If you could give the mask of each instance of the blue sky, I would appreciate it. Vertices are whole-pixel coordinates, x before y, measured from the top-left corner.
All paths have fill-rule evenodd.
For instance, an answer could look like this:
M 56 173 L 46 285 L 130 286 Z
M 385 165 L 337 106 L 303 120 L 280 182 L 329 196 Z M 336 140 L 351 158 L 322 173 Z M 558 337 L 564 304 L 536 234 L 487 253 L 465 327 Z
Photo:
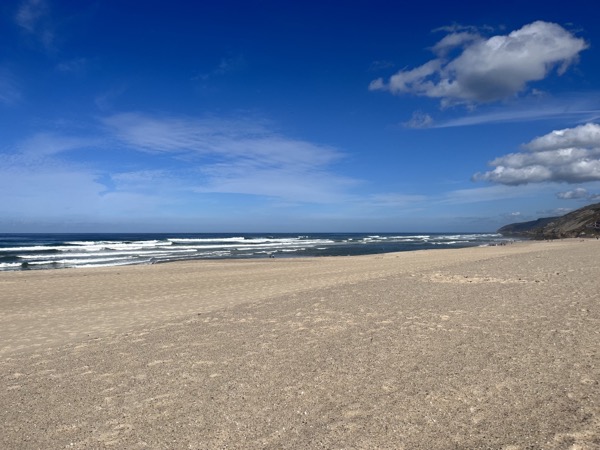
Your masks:
M 0 7 L 0 232 L 151 231 L 180 232 L 291 231 L 491 231 L 507 223 L 560 214 L 600 199 L 600 32 L 596 24 L 597 9 L 591 1 L 469 2 L 318 1 L 144 1 L 6 0 Z

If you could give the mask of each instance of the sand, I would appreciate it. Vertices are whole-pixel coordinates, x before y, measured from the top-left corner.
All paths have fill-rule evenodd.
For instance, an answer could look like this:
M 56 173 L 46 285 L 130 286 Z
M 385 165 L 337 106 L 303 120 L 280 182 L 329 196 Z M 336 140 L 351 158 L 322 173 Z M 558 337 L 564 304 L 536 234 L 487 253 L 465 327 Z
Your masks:
M 600 449 L 600 240 L 565 240 L 457 250 L 427 251 L 353 257 L 183 262 L 149 266 L 0 273 L 0 449 L 108 448 L 282 449 Z

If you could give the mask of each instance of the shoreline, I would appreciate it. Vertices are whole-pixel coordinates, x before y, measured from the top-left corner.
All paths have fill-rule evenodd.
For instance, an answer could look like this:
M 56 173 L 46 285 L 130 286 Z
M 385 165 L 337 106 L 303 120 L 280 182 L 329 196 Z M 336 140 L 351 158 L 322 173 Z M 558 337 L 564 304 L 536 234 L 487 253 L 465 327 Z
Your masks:
M 528 448 L 593 448 L 600 440 L 600 332 L 598 241 L 571 240 L 551 242 L 522 241 L 511 245 L 350 256 L 179 261 L 168 264 L 0 273 L 0 377 L 0 424 L 0 443 L 3 448 L 113 447 L 128 448 L 316 448 Z
M 131 235 L 124 234 L 62 235 L 17 236 L 5 239 L 0 234 L 0 271 L 9 271 L 55 269 L 75 267 L 80 268 L 143 265 L 182 260 L 250 259 L 254 258 L 300 256 L 326 256 L 386 253 L 407 250 L 444 247 L 453 248 L 496 242 L 502 239 L 497 234 L 451 234 L 445 233 L 417 235 L 407 233 L 374 235 L 338 233 L 329 234 L 297 235 L 293 234 L 232 236 L 219 234 L 212 235 L 202 234 L 177 236 L 161 234 Z
M 121 266 L 10 271 L 0 272 L 0 287 L 6 296 L 0 302 L 0 357 L 7 354 L 62 344 L 79 339 L 90 339 L 138 326 L 215 310 L 295 292 L 342 284 L 348 281 L 346 270 L 357 280 L 387 277 L 413 268 L 378 264 L 383 259 L 400 259 L 410 264 L 441 265 L 454 262 L 454 256 L 476 252 L 485 258 L 495 258 L 507 252 L 486 254 L 486 249 L 526 248 L 535 241 L 521 241 L 510 246 L 427 249 L 377 254 L 279 258 L 248 258 L 206 259 L 173 261 L 161 264 L 138 264 Z M 292 283 L 284 279 L 275 288 L 270 285 L 266 291 L 264 284 L 273 274 L 284 277 L 294 275 L 299 265 L 305 273 L 300 282 Z M 181 299 L 177 304 L 168 305 L 163 301 L 172 293 Z M 200 300 L 191 289 L 209 289 Z M 100 326 L 95 315 L 101 309 L 105 309 Z M 202 272 L 205 278 L 199 281 L 190 277 L 197 272 Z M 334 276 L 327 272 L 331 265 L 340 275 Z M 444 258 L 428 258 L 430 254 L 444 255 Z M 262 275 L 254 282 L 250 279 L 257 273 Z M 163 279 L 172 280 L 163 286 Z M 65 287 L 70 287 L 70 292 L 65 293 Z M 224 279 L 227 283 L 218 285 Z M 235 283 L 242 285 L 235 289 Z

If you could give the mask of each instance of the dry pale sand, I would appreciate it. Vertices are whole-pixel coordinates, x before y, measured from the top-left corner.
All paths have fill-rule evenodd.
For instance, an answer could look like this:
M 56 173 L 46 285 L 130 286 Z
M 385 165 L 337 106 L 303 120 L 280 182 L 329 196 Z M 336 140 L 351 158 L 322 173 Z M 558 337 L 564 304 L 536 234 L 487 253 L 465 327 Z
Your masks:
M 192 262 L 122 268 L 0 273 L 0 449 L 115 448 L 178 448 L 211 449 L 229 448 L 546 449 L 600 449 L 600 240 L 551 242 L 526 243 L 496 247 L 338 258 Z

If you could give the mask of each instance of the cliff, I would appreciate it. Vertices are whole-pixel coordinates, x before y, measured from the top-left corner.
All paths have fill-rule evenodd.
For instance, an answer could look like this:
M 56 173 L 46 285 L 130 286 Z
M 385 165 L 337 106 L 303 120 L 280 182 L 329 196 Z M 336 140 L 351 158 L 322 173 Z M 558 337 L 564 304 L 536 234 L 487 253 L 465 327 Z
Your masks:
M 596 203 L 584 207 L 560 217 L 541 218 L 534 221 L 510 224 L 499 229 L 498 233 L 508 236 L 513 236 L 526 237 L 534 239 L 550 239 L 587 236 L 588 237 L 600 236 L 600 203 Z

